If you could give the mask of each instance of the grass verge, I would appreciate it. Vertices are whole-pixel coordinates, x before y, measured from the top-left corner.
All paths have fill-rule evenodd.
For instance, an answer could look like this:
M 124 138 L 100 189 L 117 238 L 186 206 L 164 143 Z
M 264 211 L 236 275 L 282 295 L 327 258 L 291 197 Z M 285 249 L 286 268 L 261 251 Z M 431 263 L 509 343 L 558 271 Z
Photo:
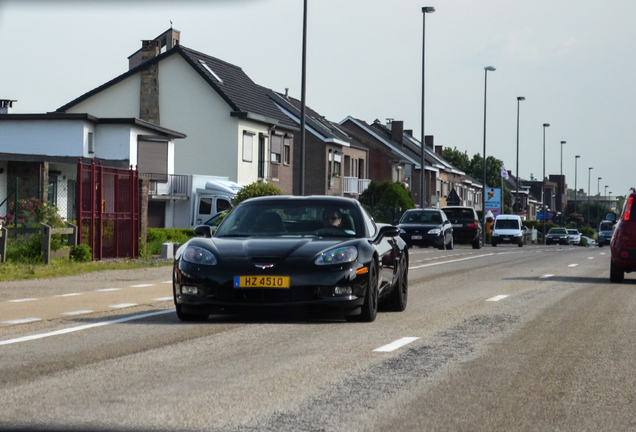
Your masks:
M 40 263 L 33 264 L 25 263 L 5 263 L 0 265 L 0 281 L 35 279 L 48 278 L 62 276 L 67 276 L 106 270 L 125 270 L 143 268 L 166 266 L 172 265 L 172 260 L 163 260 L 155 259 L 142 258 L 138 259 L 111 260 L 101 261 L 94 261 L 82 263 L 63 259 L 52 261 L 48 266 Z

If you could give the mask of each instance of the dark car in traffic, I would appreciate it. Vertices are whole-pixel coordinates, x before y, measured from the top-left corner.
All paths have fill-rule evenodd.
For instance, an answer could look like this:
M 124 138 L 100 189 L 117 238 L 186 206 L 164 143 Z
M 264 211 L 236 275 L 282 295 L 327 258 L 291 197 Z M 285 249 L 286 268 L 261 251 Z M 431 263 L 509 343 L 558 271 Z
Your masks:
M 600 222 L 598 232 L 598 246 L 601 247 L 604 245 L 609 245 L 614 231 L 614 222 L 608 220 L 604 220 Z
M 611 222 L 616 221 L 614 232 L 610 242 L 611 257 L 610 266 L 610 281 L 617 283 L 623 282 L 625 273 L 636 272 L 636 212 L 633 207 L 636 196 L 636 192 L 631 192 L 626 198 L 622 213 L 618 219 L 616 213 L 611 212 L 606 215 L 605 219 Z
M 408 296 L 408 250 L 396 227 L 388 224 L 377 224 L 357 200 L 339 197 L 313 197 L 269 196 L 245 200 L 229 212 L 212 237 L 210 225 L 195 227 L 196 237 L 181 246 L 175 254 L 173 277 L 173 293 L 177 317 L 184 322 L 206 320 L 211 313 L 227 313 L 285 309 L 333 312 L 348 319 L 369 322 L 375 320 L 379 303 L 385 303 L 387 310 L 404 311 Z
M 441 208 L 450 221 L 453 232 L 453 240 L 455 244 L 471 244 L 474 249 L 480 249 L 483 244 L 482 226 L 476 211 L 473 207 L 459 206 L 446 206 Z
M 439 209 L 412 209 L 405 212 L 399 220 L 394 223 L 398 226 L 400 232 L 400 236 L 409 247 L 415 246 L 426 247 L 435 247 L 441 250 L 447 249 L 452 250 L 454 246 L 453 235 L 453 229 L 450 222 L 443 211 Z
M 565 228 L 551 228 L 545 237 L 545 245 L 549 245 L 553 244 L 568 245 L 570 244 L 570 238 L 568 233 Z

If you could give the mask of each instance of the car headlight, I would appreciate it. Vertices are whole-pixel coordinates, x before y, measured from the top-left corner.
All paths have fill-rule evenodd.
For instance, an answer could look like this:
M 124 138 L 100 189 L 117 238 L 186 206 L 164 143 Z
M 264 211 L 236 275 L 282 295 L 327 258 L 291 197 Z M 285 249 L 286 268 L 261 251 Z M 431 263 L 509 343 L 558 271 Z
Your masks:
M 356 260 L 358 255 L 357 248 L 353 246 L 347 246 L 334 249 L 322 254 L 315 262 L 316 265 L 320 265 L 341 264 L 351 262 Z
M 184 261 L 195 264 L 216 265 L 218 261 L 212 252 L 204 248 L 192 245 L 188 245 L 184 251 L 182 256 Z
M 435 228 L 428 231 L 428 234 L 435 235 L 439 235 L 441 231 L 441 229 L 437 228 Z
M 517 233 L 513 236 L 516 237 L 521 237 L 522 235 L 522 233 Z

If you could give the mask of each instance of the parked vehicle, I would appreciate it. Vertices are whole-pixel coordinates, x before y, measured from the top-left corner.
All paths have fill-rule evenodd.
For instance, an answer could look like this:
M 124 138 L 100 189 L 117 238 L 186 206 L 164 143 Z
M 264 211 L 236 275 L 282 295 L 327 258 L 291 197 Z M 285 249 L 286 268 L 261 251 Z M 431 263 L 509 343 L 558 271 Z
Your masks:
M 474 249 L 480 249 L 483 244 L 482 226 L 478 216 L 474 208 L 461 206 L 449 206 L 441 208 L 450 221 L 453 231 L 453 240 L 455 244 L 471 244 Z
M 496 216 L 494 223 L 491 243 L 493 247 L 499 244 L 516 244 L 521 248 L 524 244 L 524 232 L 522 222 L 520 216 L 516 215 L 504 215 Z
M 636 271 L 636 212 L 632 211 L 636 192 L 631 192 L 626 199 L 620 218 L 613 211 L 607 214 L 605 219 L 611 222 L 616 221 L 614 229 L 614 234 L 611 239 L 610 245 L 611 251 L 610 274 L 610 282 L 621 283 L 624 279 L 624 274 Z
M 451 250 L 454 248 L 453 229 L 450 222 L 443 211 L 438 209 L 415 209 L 413 210 L 407 210 L 402 216 L 400 220 L 395 222 L 400 230 L 400 236 L 409 247 L 415 246 L 426 247 L 436 247 L 441 250 L 447 249 Z
M 226 177 L 221 177 L 198 175 L 175 176 L 172 181 L 176 183 L 177 177 L 180 184 L 173 184 L 167 195 L 174 195 L 174 190 L 179 190 L 183 199 L 174 199 L 172 219 L 174 228 L 192 228 L 203 223 L 218 213 L 232 208 L 231 200 L 235 197 L 242 186 L 230 180 Z M 152 199 L 161 199 L 161 195 L 154 195 Z
M 340 197 L 267 196 L 245 200 L 231 211 L 218 227 L 212 238 L 209 225 L 195 227 L 196 237 L 181 246 L 175 255 L 173 278 L 174 302 L 178 318 L 183 321 L 206 320 L 210 313 L 305 308 L 334 311 L 350 320 L 375 321 L 379 303 L 385 303 L 390 310 L 402 311 L 406 308 L 408 296 L 408 248 L 400 237 L 398 227 L 386 224 L 377 224 L 356 200 Z
M 593 239 L 589 237 L 583 236 L 581 236 L 581 239 L 585 239 L 587 243 L 587 247 L 595 247 L 596 245 L 596 240 Z
M 568 233 L 565 228 L 551 228 L 548 232 L 545 238 L 545 245 L 549 245 L 555 243 L 555 244 L 568 245 L 570 244 L 570 238 Z
M 579 245 L 579 244 L 581 240 L 581 235 L 577 229 L 566 229 L 567 233 L 568 233 L 569 239 L 570 244 L 575 245 Z
M 614 231 L 614 223 L 608 220 L 604 220 L 599 223 L 598 238 L 598 244 L 600 248 L 604 245 L 609 245 Z

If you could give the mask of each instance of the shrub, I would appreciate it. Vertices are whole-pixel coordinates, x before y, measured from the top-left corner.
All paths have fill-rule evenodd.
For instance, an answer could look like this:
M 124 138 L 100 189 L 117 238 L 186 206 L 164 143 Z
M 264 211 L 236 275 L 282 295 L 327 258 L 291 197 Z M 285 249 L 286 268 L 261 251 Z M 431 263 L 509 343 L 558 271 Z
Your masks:
M 154 255 L 161 253 L 161 247 L 163 243 L 170 242 L 180 246 L 195 235 L 193 229 L 159 228 L 148 228 L 147 233 L 147 254 Z
M 232 204 L 235 206 L 241 202 L 250 198 L 265 196 L 282 195 L 282 191 L 274 185 L 267 183 L 256 182 L 243 187 L 240 189 L 236 196 L 232 200 Z
M 7 261 L 11 262 L 30 263 L 36 263 L 40 261 L 42 257 L 41 246 L 41 236 L 38 234 L 18 234 L 10 236 L 7 248 Z
M 89 245 L 85 244 L 81 244 L 75 246 L 71 248 L 70 256 L 72 261 L 79 262 L 89 262 L 93 260 L 91 249 Z
M 581 239 L 579 245 L 582 246 L 588 246 L 588 242 L 586 238 L 585 237 L 581 237 Z

